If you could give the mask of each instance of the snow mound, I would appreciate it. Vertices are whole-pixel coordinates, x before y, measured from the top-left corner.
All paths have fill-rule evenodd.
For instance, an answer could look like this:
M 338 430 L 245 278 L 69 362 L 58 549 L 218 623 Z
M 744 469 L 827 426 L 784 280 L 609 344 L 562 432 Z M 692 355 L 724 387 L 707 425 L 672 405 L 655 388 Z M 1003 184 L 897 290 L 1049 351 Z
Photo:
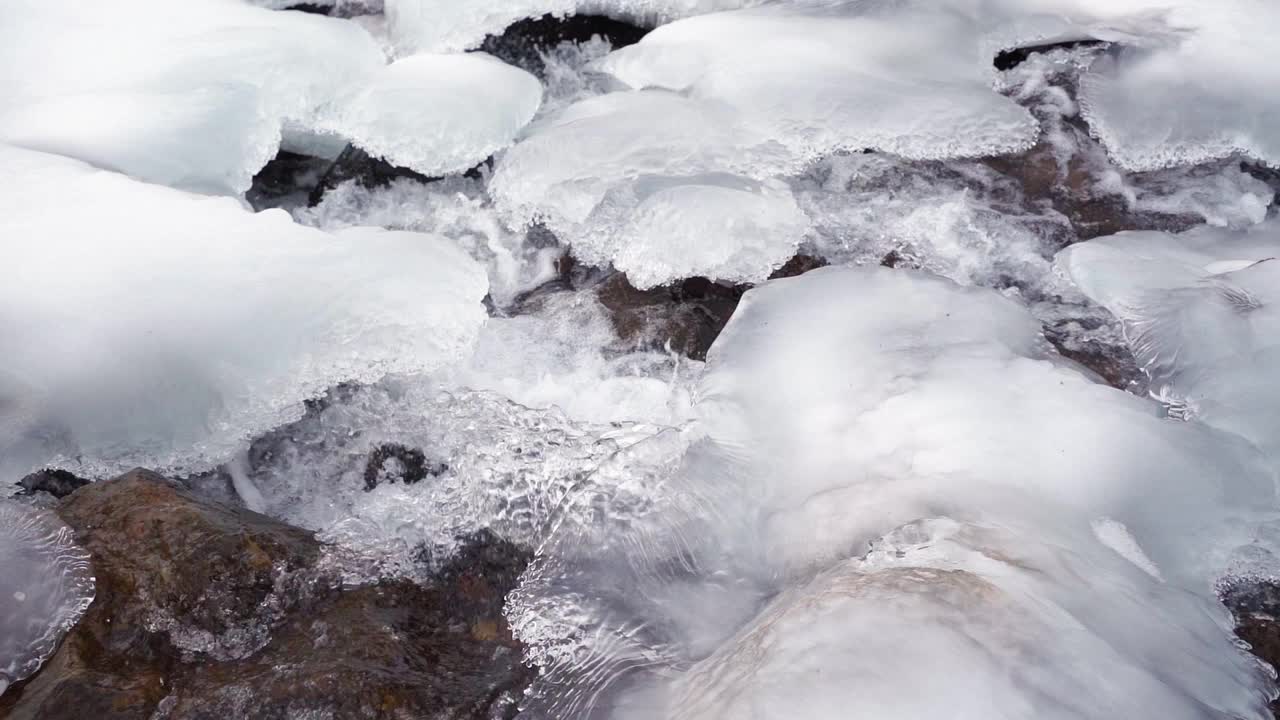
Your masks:
M 809 226 L 787 188 L 769 177 L 798 169 L 797 159 L 769 138 L 744 123 L 722 104 L 692 100 L 662 90 L 614 93 L 582 100 L 532 125 L 524 139 L 500 157 L 489 187 L 499 211 L 516 227 L 541 222 L 584 259 L 637 273 L 632 280 L 646 287 L 696 275 L 734 281 L 761 281 L 788 258 Z
M 349 138 L 353 143 L 370 154 L 431 177 L 465 171 L 512 143 L 518 133 L 533 117 L 541 104 L 542 86 L 534 76 L 482 53 L 451 55 L 417 55 L 394 62 L 367 81 L 350 90 L 323 110 L 317 127 Z
M 665 433 L 619 451 L 560 505 L 559 522 L 508 608 L 514 630 L 546 675 L 531 704 L 558 717 L 577 717 L 605 707 L 621 718 L 844 717 L 856 706 L 876 717 L 1072 718 L 1146 714 L 1153 707 L 1161 716 L 1266 718 L 1269 679 L 1229 638 L 1229 620 L 1210 587 L 1273 512 L 1272 473 L 1251 446 L 1202 426 L 1167 422 L 1156 404 L 1096 383 L 1048 348 L 1027 310 L 989 290 L 967 289 L 924 273 L 876 268 L 826 268 L 751 289 L 711 351 L 696 400 L 697 425 L 676 436 Z M 1125 528 L 1126 544 L 1096 531 L 1099 521 Z M 920 672 L 937 679 L 926 693 L 914 692 Z
M 1155 232 L 1123 233 L 1066 248 L 1058 255 L 1057 265 L 1087 296 L 1107 308 L 1124 324 L 1126 338 L 1140 365 L 1152 379 L 1151 392 L 1181 418 L 1194 418 L 1245 437 L 1275 458 L 1280 458 L 1280 384 L 1274 382 L 1280 356 L 1280 224 L 1273 220 L 1243 231 L 1202 227 L 1177 235 Z
M 10 500 L 0 499 L 0 694 L 12 683 L 30 675 L 54 652 L 63 634 L 73 626 L 88 608 L 94 597 L 94 579 L 88 553 L 75 544 L 73 532 L 51 512 Z
M 197 196 L 90 168 L 79 162 L 24 150 L 0 147 L 0 162 L 7 170 L 0 193 L 0 241 L 11 270 L 0 291 L 0 344 L 7 348 L 0 383 L 0 475 L 13 476 L 50 462 L 75 465 L 90 475 L 105 475 L 142 465 L 180 474 L 226 460 L 246 439 L 301 415 L 303 401 L 344 380 L 373 381 L 387 373 L 431 370 L 465 353 L 486 317 L 481 302 L 487 286 L 483 270 L 452 243 L 438 236 L 357 228 L 329 234 L 294 224 L 283 211 L 247 212 L 234 199 Z
M 364 77 L 384 64 L 383 54 L 367 32 L 347 21 L 294 12 L 274 12 L 232 0 L 192 0 L 179 5 L 161 0 L 132 0 L 88 4 L 74 0 L 13 0 L 0 7 L 0 83 L 0 142 L 65 155 L 152 182 L 212 193 L 239 193 L 248 188 L 253 175 L 276 153 L 285 121 L 310 122 L 314 109 L 339 89 Z

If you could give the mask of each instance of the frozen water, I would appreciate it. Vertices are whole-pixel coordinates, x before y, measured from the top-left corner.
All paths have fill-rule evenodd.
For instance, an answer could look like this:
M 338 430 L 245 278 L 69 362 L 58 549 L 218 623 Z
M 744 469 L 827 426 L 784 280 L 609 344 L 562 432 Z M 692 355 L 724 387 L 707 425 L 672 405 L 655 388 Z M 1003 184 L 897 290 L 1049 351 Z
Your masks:
M 595 264 L 612 264 L 636 274 L 632 281 L 647 287 L 695 275 L 738 281 L 762 281 L 790 256 L 808 227 L 788 188 L 770 180 L 770 176 L 799 169 L 798 161 L 776 143 L 740 121 L 722 104 L 692 100 L 662 91 L 612 93 L 583 100 L 530 126 L 528 137 L 499 158 L 489 189 L 502 216 L 518 227 L 539 221 L 571 246 L 575 255 Z
M 248 188 L 252 177 L 276 152 L 285 120 L 310 122 L 313 110 L 337 90 L 368 75 L 384 63 L 382 53 L 369 34 L 353 23 L 309 14 L 273 12 L 234 0 L 193 0 L 176 5 L 162 0 L 133 0 L 88 4 L 72 0 L 13 0 L 0 7 L 0 90 L 5 102 L 0 112 L 0 142 L 71 156 L 146 180 L 205 192 L 238 193 Z
M 367 81 L 339 96 L 321 112 L 317 127 L 349 138 L 353 143 L 371 155 L 432 177 L 468 170 L 509 144 L 536 113 L 542 98 L 542 86 L 533 75 L 479 52 L 456 55 L 417 55 L 394 62 Z
M 977 717 L 1098 717 L 1117 707 L 1125 714 L 1199 718 L 1210 708 L 1223 717 L 1265 718 L 1268 680 L 1228 639 L 1229 622 L 1210 589 L 1237 549 L 1254 541 L 1257 524 L 1274 515 L 1271 471 L 1251 446 L 1205 428 L 1163 420 L 1156 404 L 1095 383 L 1046 348 L 1037 323 L 1019 306 L 987 290 L 964 289 L 932 276 L 901 270 L 829 268 L 752 289 L 709 354 L 695 409 L 700 420 L 677 441 L 662 435 L 629 448 L 583 483 L 576 502 L 562 504 L 557 529 L 510 606 L 513 625 L 549 678 L 537 700 L 550 714 L 611 713 L 617 717 L 778 717 L 798 709 L 807 717 L 846 717 L 851 706 L 870 714 L 918 717 L 960 712 Z M 1128 546 L 1094 529 L 1099 521 L 1127 529 Z M 920 672 L 936 679 L 926 694 L 910 690 Z
M 465 2 L 450 0 L 386 0 L 385 5 L 397 51 L 402 55 L 418 52 L 450 52 L 478 47 L 486 35 L 497 34 L 516 21 L 548 15 L 561 16 L 577 13 L 603 15 L 647 26 L 689 15 L 761 4 L 765 0 L 469 0 Z
M 74 625 L 88 608 L 94 597 L 94 579 L 88 553 L 75 544 L 73 533 L 50 511 L 0 498 L 0 694 L 12 683 L 30 675 L 54 652 L 63 635 Z
M 387 373 L 430 370 L 465 354 L 483 322 L 484 271 L 450 241 L 433 235 L 355 228 L 330 234 L 294 224 L 282 210 L 251 214 L 232 199 L 205 197 L 142 183 L 63 158 L 24 150 L 0 148 L 0 163 L 7 169 L 0 193 L 0 241 L 11 270 L 0 290 L 0 342 L 7 350 L 0 385 L 0 475 L 16 478 L 29 469 L 59 459 L 95 476 L 139 466 L 187 471 L 224 461 L 246 439 L 301 415 L 301 402 L 344 380 L 373 381 Z
M 1280 448 L 1276 439 L 1280 424 L 1277 385 L 1271 381 L 1279 356 L 1280 316 L 1275 307 L 1280 270 L 1280 226 L 1272 220 L 1243 232 L 1203 227 L 1178 235 L 1154 232 L 1118 234 L 1068 248 L 1059 255 L 1057 263 L 1084 293 L 1107 308 L 1121 320 L 1134 354 L 1152 380 L 1152 393 L 1181 417 L 1193 418 L 1243 436 L 1277 459 Z
M 1036 141 L 1037 123 L 1026 110 L 992 91 L 994 72 L 974 21 L 955 13 L 913 8 L 914 3 L 896 3 L 896 12 L 883 12 L 883 2 L 803 7 L 780 5 L 693 17 L 660 27 L 632 46 L 618 50 L 600 62 L 600 67 L 634 88 L 657 87 L 688 93 L 689 97 L 726 102 L 801 157 L 815 157 L 838 149 L 878 149 L 911 158 L 931 159 L 988 155 L 1027 149 Z

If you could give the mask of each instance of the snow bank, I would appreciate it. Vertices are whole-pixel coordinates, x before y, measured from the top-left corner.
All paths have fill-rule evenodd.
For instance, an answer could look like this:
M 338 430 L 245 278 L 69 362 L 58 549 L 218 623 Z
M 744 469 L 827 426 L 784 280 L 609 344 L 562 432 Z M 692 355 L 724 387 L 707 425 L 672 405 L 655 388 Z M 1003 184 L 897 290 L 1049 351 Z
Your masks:
M 351 22 L 300 13 L 273 12 L 234 0 L 194 0 L 177 5 L 161 0 L 125 0 L 108 3 L 85 3 L 74 0 L 13 0 L 0 7 L 0 93 L 6 99 L 0 111 L 0 142 L 71 156 L 145 180 L 204 192 L 237 193 L 247 189 L 253 176 L 276 152 L 285 120 L 310 120 L 312 110 L 340 88 L 365 76 L 383 64 L 383 57 L 370 35 Z
M 483 270 L 452 243 L 437 236 L 359 228 L 329 234 L 296 225 L 281 210 L 250 214 L 232 199 L 203 197 L 140 182 L 50 155 L 8 148 L 0 150 L 0 164 L 6 168 L 0 199 L 0 240 L 10 271 L 0 290 L 0 345 L 6 348 L 0 391 L 0 474 L 14 478 L 37 465 L 57 461 L 99 476 L 141 465 L 175 472 L 192 471 L 224 460 L 250 437 L 301 415 L 301 402 L 344 380 L 374 381 L 386 373 L 430 370 L 461 355 L 471 344 L 486 315 L 480 302 L 487 289 Z
M 348 90 L 321 111 L 317 127 L 346 137 L 369 154 L 429 176 L 438 176 L 468 170 L 511 143 L 517 134 L 533 117 L 541 104 L 542 86 L 534 76 L 479 52 L 455 55 L 417 55 L 394 62 L 368 80 Z

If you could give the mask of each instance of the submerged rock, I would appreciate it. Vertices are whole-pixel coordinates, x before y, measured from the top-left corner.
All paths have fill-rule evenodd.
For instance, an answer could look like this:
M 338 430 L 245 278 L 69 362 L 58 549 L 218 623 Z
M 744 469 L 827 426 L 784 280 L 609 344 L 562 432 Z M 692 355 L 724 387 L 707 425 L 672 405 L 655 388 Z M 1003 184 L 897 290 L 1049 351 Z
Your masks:
M 504 596 L 529 560 L 527 552 L 489 535 L 479 536 L 444 569 L 438 583 L 427 588 L 402 580 L 345 588 L 323 561 L 324 549 L 311 533 L 237 507 L 204 500 L 160 476 L 141 470 L 85 487 L 64 500 L 58 511 L 91 555 L 98 587 L 96 600 L 41 671 L 0 696 L 0 718 L 101 718 L 291 718 L 310 713 L 327 717 L 509 717 L 532 672 L 520 664 L 520 647 L 512 639 L 501 613 Z

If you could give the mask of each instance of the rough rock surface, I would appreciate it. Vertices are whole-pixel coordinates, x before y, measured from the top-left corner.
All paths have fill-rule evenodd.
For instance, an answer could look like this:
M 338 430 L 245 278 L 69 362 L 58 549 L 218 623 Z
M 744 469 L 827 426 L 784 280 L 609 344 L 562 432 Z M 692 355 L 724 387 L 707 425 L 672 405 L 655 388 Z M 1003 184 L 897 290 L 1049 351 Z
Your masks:
M 212 503 L 153 473 L 138 471 L 82 488 L 64 500 L 57 510 L 92 556 L 99 594 L 91 607 L 39 673 L 0 696 L 0 718 L 56 720 L 63 718 L 178 718 L 413 717 L 476 718 L 510 717 L 530 675 L 500 613 L 504 597 L 528 561 L 528 554 L 489 535 L 478 536 L 442 571 L 438 584 L 428 588 L 401 580 L 347 588 L 326 567 L 324 547 L 308 532 L 240 508 Z

